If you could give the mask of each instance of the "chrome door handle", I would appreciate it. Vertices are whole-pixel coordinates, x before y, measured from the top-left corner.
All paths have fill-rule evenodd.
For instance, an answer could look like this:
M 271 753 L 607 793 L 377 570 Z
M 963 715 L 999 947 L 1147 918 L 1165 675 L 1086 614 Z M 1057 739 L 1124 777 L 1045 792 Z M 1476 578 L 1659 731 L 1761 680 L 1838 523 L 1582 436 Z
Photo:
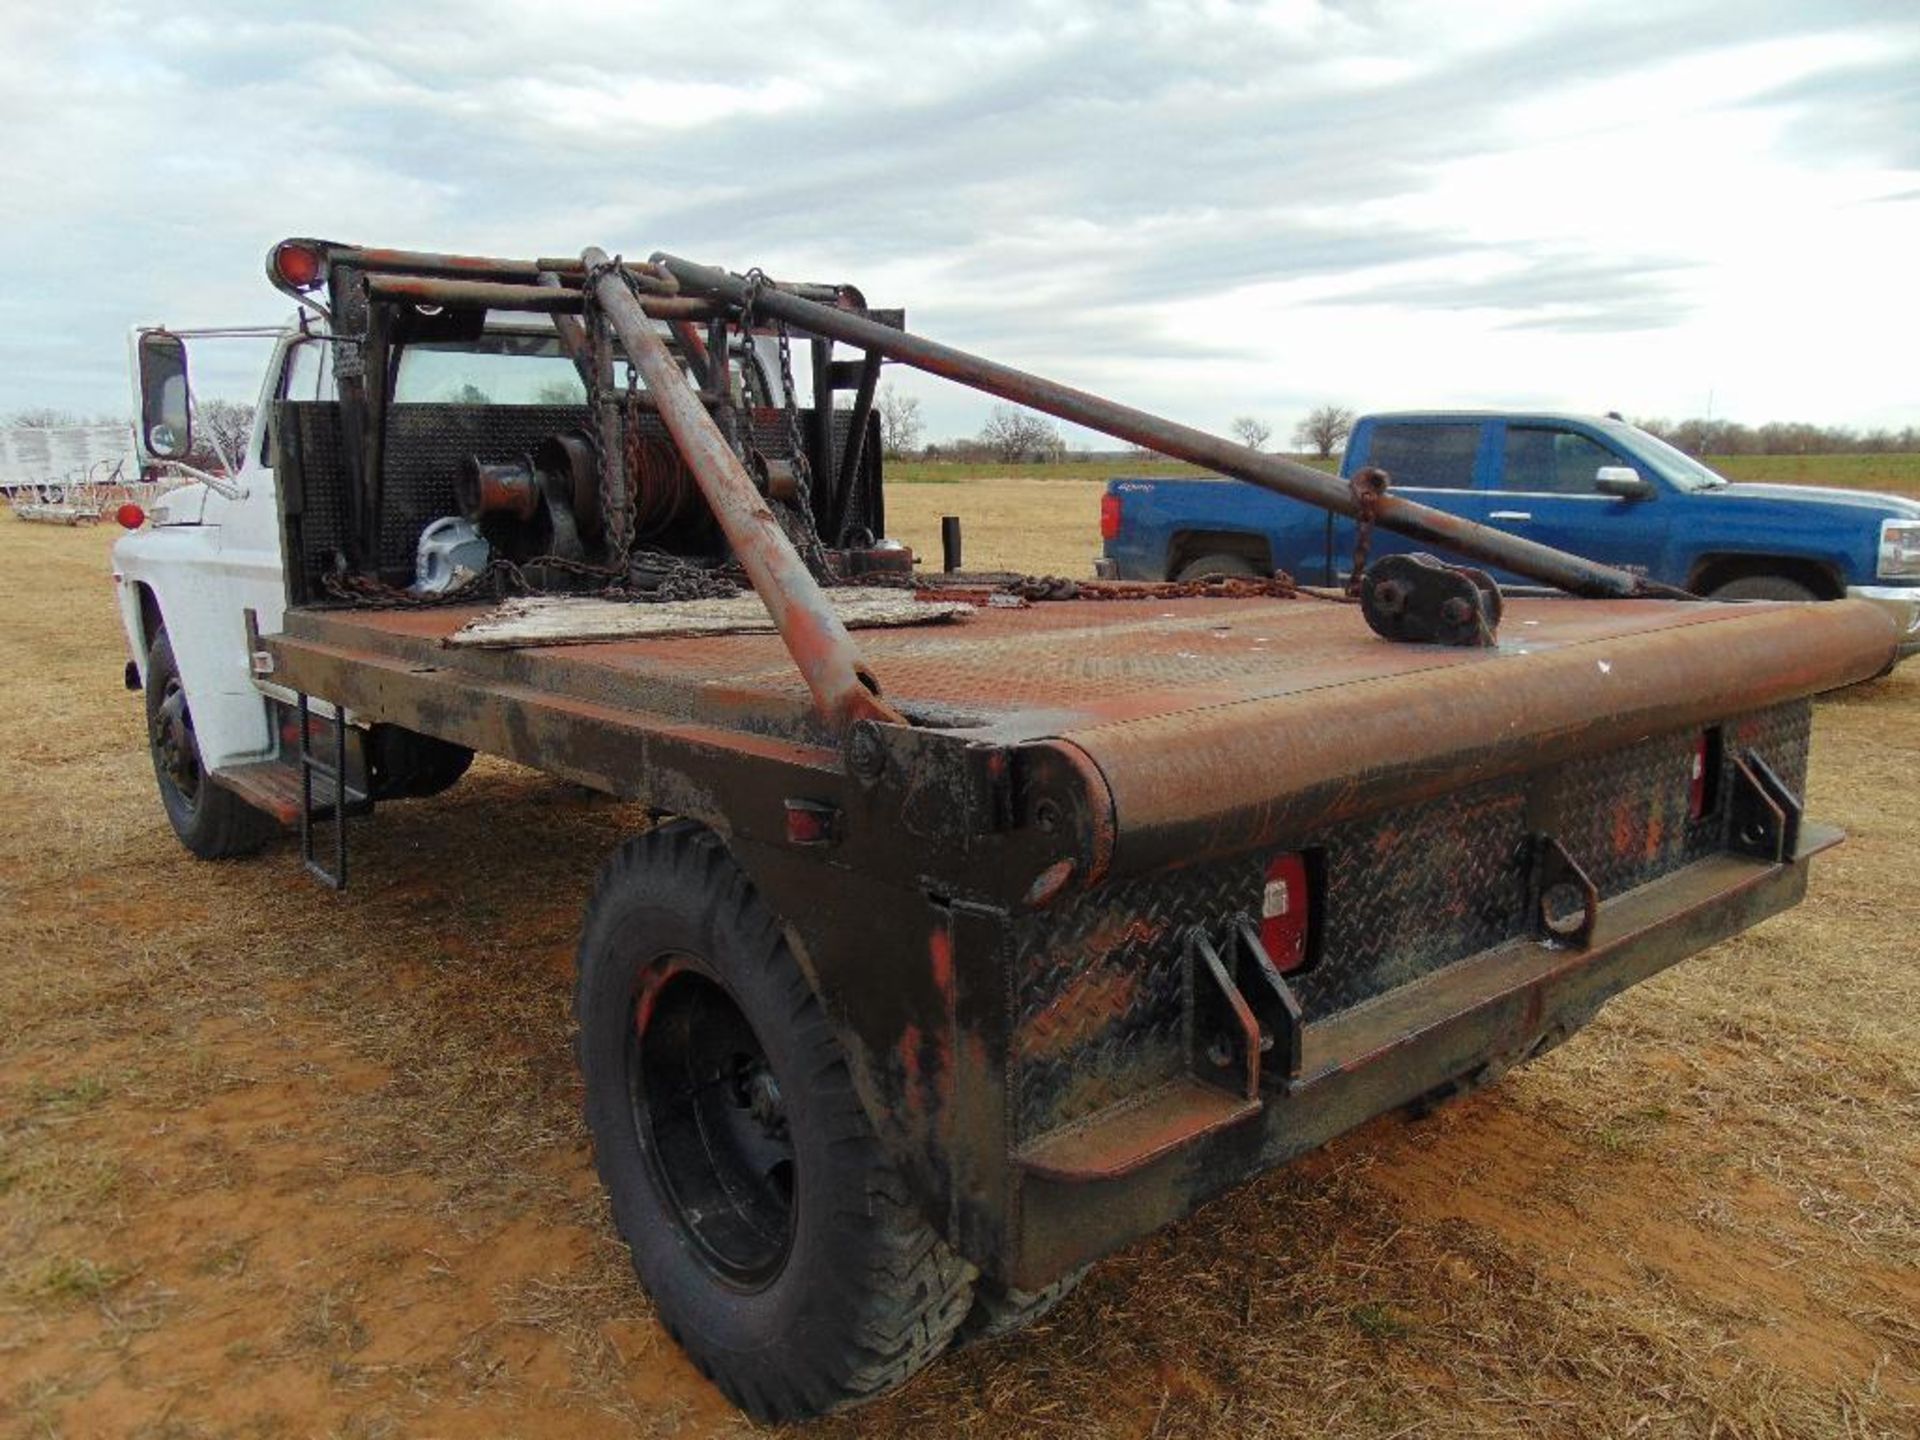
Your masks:
M 1532 517 L 1530 512 L 1506 510 L 1498 510 L 1489 512 L 1489 518 L 1493 520 L 1524 521 L 1530 521 Z

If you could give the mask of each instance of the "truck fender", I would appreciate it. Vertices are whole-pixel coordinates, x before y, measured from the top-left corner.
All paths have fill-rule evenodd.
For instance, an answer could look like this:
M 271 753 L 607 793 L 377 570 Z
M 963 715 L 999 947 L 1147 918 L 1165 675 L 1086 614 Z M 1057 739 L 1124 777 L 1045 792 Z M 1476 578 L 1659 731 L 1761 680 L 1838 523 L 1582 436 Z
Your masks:
M 1839 599 L 1845 594 L 1845 584 L 1832 564 L 1822 559 L 1773 553 L 1733 552 L 1716 552 L 1698 556 L 1689 572 L 1686 588 L 1694 593 L 1705 595 L 1737 579 L 1757 577 L 1776 577 L 1803 584 L 1821 599 Z
M 142 687 L 147 681 L 147 655 L 161 627 L 167 628 L 204 764 L 209 769 L 260 756 L 270 748 L 272 737 L 266 700 L 253 684 L 243 616 L 225 611 L 209 588 L 188 583 L 170 584 L 162 576 L 126 576 L 120 588 L 122 619 Z

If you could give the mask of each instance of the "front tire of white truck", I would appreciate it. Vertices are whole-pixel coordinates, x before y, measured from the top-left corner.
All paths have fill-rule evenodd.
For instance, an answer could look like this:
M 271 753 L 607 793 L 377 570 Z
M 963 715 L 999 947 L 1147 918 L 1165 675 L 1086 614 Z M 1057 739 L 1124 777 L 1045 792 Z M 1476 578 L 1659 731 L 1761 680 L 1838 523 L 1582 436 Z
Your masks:
M 899 1386 L 945 1349 L 969 1313 L 976 1271 L 919 1217 L 857 1098 L 838 1040 L 777 922 L 714 833 L 678 820 L 626 842 L 605 866 L 588 910 L 578 956 L 576 1013 L 586 1115 L 614 1219 L 663 1324 L 698 1366 L 737 1406 L 761 1421 L 801 1420 L 854 1405 Z
M 155 636 L 148 654 L 146 701 L 150 752 L 163 808 L 179 840 L 198 858 L 210 860 L 237 858 L 258 852 L 276 830 L 272 819 L 211 779 L 203 764 L 192 717 L 169 637 L 163 627 Z

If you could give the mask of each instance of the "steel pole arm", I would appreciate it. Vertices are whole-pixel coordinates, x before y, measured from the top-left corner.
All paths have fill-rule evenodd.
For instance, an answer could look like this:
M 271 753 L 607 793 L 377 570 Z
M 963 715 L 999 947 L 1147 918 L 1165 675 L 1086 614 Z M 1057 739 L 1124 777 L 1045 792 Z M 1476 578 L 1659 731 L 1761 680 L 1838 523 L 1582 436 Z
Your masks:
M 841 735 L 859 719 L 904 724 L 904 718 L 885 701 L 851 637 L 668 348 L 633 293 L 617 274 L 602 268 L 610 263 L 604 251 L 590 247 L 581 256 L 597 301 L 658 406 L 658 412 L 739 561 L 766 607 L 812 694 L 817 711 Z
M 1346 481 L 1282 457 L 1265 454 L 1188 426 L 798 296 L 771 286 L 762 286 L 753 297 L 755 312 L 777 316 L 811 333 L 836 339 L 999 397 L 1304 502 L 1350 516 L 1359 514 L 1359 502 Z M 1672 598 L 1692 598 L 1667 587 L 1650 585 L 1636 576 L 1415 503 L 1388 491 L 1374 503 L 1378 526 L 1581 595 L 1609 599 L 1657 594 Z M 653 260 L 678 282 L 681 294 L 741 304 L 747 297 L 747 281 L 723 270 L 659 253 Z

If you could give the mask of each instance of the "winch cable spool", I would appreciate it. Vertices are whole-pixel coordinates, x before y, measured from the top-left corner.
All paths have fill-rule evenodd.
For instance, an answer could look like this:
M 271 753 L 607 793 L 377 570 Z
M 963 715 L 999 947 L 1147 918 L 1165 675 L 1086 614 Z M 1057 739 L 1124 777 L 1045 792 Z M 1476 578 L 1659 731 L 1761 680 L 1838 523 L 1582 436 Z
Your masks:
M 646 314 L 632 273 L 597 247 L 583 251 L 584 288 L 592 292 L 599 312 L 618 334 L 630 365 L 637 369 L 739 563 L 745 569 L 810 690 L 821 718 L 842 734 L 863 720 L 904 725 L 905 718 L 881 697 L 879 685 L 809 567 L 791 543 L 735 451 Z

